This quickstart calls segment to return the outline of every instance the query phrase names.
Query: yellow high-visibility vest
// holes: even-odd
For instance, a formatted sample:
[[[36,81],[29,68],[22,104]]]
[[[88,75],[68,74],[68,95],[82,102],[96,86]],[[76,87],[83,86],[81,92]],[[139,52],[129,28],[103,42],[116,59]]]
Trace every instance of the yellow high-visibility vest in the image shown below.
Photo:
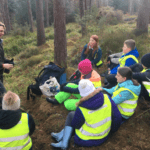
[[[124,67],[127,59],[130,58],[131,58],[137,63],[138,63],[138,59],[133,55],[129,55],[125,56],[121,58],[119,58],[119,61],[120,67]],[[123,53],[123,55],[124,55],[124,54]]]
[[[103,64],[102,60],[99,60],[96,64],[96,66],[102,65]],[[96,52],[94,59],[96,59],[97,55],[97,54]]]
[[[150,81],[144,81],[142,82],[144,86],[149,94],[149,98],[150,96]],[[144,69],[140,72],[142,73],[148,71],[146,70],[150,70],[150,69]]]
[[[135,93],[130,90],[126,88],[122,87],[118,89],[117,90],[118,86],[119,85],[117,85],[114,92],[113,91],[113,95],[112,98],[116,96],[121,92],[126,90],[132,93],[134,97],[133,99],[126,100],[123,102],[117,105],[118,108],[121,114],[128,117],[131,117],[134,113],[137,106],[137,103],[138,97]]]
[[[107,95],[108,94],[104,94],[104,103],[101,107],[96,110],[90,110],[79,106],[80,110],[81,110],[83,115],[85,119],[85,122],[80,129],[75,129],[75,131],[77,135],[80,139],[87,140],[93,140],[105,138],[109,133],[111,128],[111,120],[112,122],[111,116],[111,112],[112,108],[111,107],[111,103]]]
[[[22,116],[20,120],[17,125],[16,125],[13,127],[9,129],[0,129],[0,150],[29,150],[32,146],[32,141],[30,137],[29,136],[28,118],[27,113],[22,113]]]

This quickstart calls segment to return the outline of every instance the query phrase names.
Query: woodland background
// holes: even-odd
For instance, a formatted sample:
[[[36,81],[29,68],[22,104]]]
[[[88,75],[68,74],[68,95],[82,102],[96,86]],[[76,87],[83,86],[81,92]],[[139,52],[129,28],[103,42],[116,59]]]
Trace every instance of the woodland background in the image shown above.
[[[6,89],[17,93],[21,98],[22,102],[21,107],[32,115],[36,124],[36,128],[35,132],[32,136],[33,144],[33,150],[46,150],[53,149],[49,144],[54,141],[51,137],[50,132],[59,132],[64,126],[65,120],[68,112],[63,105],[55,106],[47,102],[44,96],[38,97],[34,100],[27,100],[26,92],[29,85],[34,82],[34,79],[45,65],[52,61],[66,68],[67,80],[77,68],[77,66],[80,61],[81,52],[85,44],[88,43],[91,35],[96,34],[99,36],[99,44],[102,49],[103,54],[102,59],[104,63],[102,67],[99,69],[99,73],[103,72],[107,69],[106,64],[107,57],[110,50],[114,53],[122,51],[122,48],[124,40],[131,38],[136,41],[136,46],[140,54],[139,62],[142,56],[150,51],[150,28],[149,24],[150,18],[150,0],[53,0],[0,0],[0,21],[4,22],[6,26],[6,30],[4,38],[4,50],[7,58],[14,58],[16,64],[9,74],[5,74],[4,85]],[[102,145],[98,147],[87,148],[83,147],[77,147],[73,142],[73,137],[71,140],[69,149],[72,150],[78,149],[79,150],[93,150],[97,149],[106,150],[149,150],[150,148],[149,138],[150,132],[150,109],[142,110],[139,103],[136,111],[132,118],[123,124],[118,131],[114,134]]]

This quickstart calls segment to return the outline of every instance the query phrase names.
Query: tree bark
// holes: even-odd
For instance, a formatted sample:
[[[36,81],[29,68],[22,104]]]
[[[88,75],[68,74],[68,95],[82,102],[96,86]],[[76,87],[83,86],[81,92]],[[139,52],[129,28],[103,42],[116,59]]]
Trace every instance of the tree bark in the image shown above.
[[[36,0],[36,14],[37,28],[37,45],[39,46],[45,43],[45,37],[44,24],[43,9],[43,0]]]
[[[50,26],[49,25],[49,15],[48,4],[48,0],[45,0],[45,5],[46,17],[46,27]]]
[[[91,1],[93,0],[90,0],[89,4],[89,8],[91,11],[92,2]]]
[[[6,0],[4,0],[4,7],[6,19],[7,24],[6,22],[7,33],[8,32],[9,33],[11,29],[10,20],[9,12],[8,5],[8,1]]]
[[[66,44],[67,46],[66,37],[66,24],[65,7],[65,0],[54,0],[53,12],[54,16],[54,62],[59,65],[63,67],[67,68],[67,51]]]
[[[128,10],[129,14],[130,12],[130,15],[133,15],[134,9],[134,0],[128,0],[128,5],[129,3]]]
[[[150,12],[149,10],[150,6],[149,8],[150,3],[149,0],[142,0],[140,6],[138,14],[137,23],[137,28],[136,26],[137,30],[138,32],[139,30],[140,34],[144,33],[148,33],[148,27]]]
[[[30,0],[27,0],[28,10],[29,21],[30,27],[30,32],[33,32],[34,31],[33,26],[33,19],[31,7],[30,2]]]
[[[81,20],[84,15],[84,9],[83,4],[83,0],[80,0],[79,2],[80,16]],[[81,23],[81,27],[82,37],[86,34],[86,28],[84,24],[85,23]]]
[[[10,32],[11,28],[10,27],[10,19],[9,15],[8,4],[7,0],[0,0],[1,8],[1,13],[3,20],[4,23],[6,27],[6,34]]]
[[[85,10],[87,10],[87,1],[85,0]]]

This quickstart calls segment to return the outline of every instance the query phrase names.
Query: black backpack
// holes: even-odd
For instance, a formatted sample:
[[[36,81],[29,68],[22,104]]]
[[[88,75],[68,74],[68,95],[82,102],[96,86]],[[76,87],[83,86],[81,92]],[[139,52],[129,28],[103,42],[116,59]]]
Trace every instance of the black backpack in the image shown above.
[[[73,81],[79,79],[80,79],[81,75],[80,71],[78,69],[70,76],[69,81]]]
[[[45,81],[49,79],[50,76],[55,77],[60,84],[60,78],[63,73],[64,73],[65,69],[66,68],[63,68],[57,65],[52,62],[50,62],[49,65],[47,65],[41,70],[39,74],[35,79],[35,82],[37,83],[29,85],[27,89],[27,99],[28,101],[30,96],[34,101],[35,97],[33,94],[38,95],[42,95],[42,93],[39,87],[40,85],[44,84]]]

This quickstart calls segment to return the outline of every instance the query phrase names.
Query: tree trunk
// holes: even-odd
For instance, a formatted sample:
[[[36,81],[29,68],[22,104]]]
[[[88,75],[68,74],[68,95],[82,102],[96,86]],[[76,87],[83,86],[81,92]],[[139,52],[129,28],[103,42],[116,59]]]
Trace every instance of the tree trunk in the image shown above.
[[[80,0],[79,2],[80,16],[81,20],[84,15],[83,1],[84,0]],[[82,30],[81,28],[82,32],[81,30],[82,34],[82,38],[86,33],[86,28],[84,24],[85,23],[81,23],[81,26]]]
[[[54,5],[53,7],[54,21],[54,62],[59,65],[63,67],[67,68],[67,51],[66,44],[67,46],[66,37],[66,24],[65,7],[65,0],[55,0],[53,1]]]
[[[91,11],[92,2],[91,1],[93,0],[90,0],[89,4],[89,8]]]
[[[11,29],[10,20],[9,12],[8,5],[8,1],[6,0],[4,0],[4,7],[6,19],[7,24],[6,22],[7,33],[8,32],[9,33]]]
[[[140,12],[139,11],[141,0],[137,0],[135,1],[136,5],[136,12]]]
[[[50,26],[49,25],[49,15],[48,4],[48,0],[45,0],[45,5],[46,17],[46,27]]]
[[[1,12],[4,24],[5,24],[6,28],[6,34],[10,32],[11,28],[10,27],[10,20],[8,6],[7,0],[0,0],[1,8]]]
[[[150,6],[149,0],[142,0],[140,6],[138,14],[137,23],[137,31],[139,31],[139,34],[146,33],[148,33],[148,29],[149,17],[150,14],[149,7],[150,9],[149,4]]]
[[[31,32],[35,31],[33,29],[33,19],[32,12],[30,4],[30,0],[27,0],[28,10],[29,21],[30,27],[30,32]]]
[[[85,0],[85,10],[87,10],[87,1]]]
[[[44,24],[43,9],[43,0],[36,0],[36,14],[37,28],[37,45],[39,46],[45,43],[45,37]]]
[[[128,10],[129,14],[130,12],[130,15],[133,15],[134,9],[134,0],[128,0],[128,5],[129,3]]]

